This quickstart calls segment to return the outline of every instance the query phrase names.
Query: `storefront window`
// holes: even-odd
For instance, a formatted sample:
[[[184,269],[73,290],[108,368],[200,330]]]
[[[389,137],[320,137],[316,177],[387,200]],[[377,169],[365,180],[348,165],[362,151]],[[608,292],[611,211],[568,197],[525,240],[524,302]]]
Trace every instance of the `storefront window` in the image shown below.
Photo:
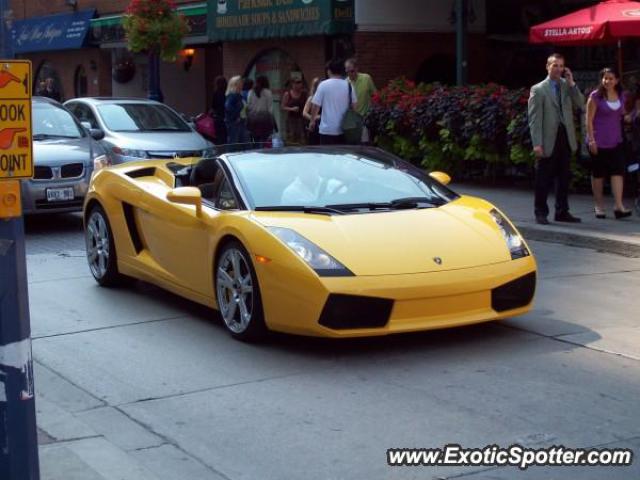
[[[43,61],[38,68],[35,78],[33,90],[35,95],[46,96],[62,102],[64,99],[64,93],[58,73],[51,63],[47,61]]]
[[[81,65],[76,68],[74,83],[75,97],[83,97],[87,96],[88,88],[88,84],[86,72],[83,66]]]
[[[292,57],[282,50],[278,49],[271,49],[260,54],[249,68],[246,76],[254,80],[259,76],[264,76],[268,79],[274,98],[274,115],[280,132],[284,126],[284,117],[280,109],[281,100],[290,79],[295,78],[302,78],[304,82],[305,80],[300,69]]]

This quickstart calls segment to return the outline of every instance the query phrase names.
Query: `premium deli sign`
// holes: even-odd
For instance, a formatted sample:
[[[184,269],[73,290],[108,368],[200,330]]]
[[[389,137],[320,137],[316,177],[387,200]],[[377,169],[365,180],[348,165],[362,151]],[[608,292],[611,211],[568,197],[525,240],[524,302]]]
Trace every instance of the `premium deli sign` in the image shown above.
[[[330,34],[347,33],[354,31],[354,0],[209,0],[208,35],[211,41],[243,40],[267,38],[278,38]]]

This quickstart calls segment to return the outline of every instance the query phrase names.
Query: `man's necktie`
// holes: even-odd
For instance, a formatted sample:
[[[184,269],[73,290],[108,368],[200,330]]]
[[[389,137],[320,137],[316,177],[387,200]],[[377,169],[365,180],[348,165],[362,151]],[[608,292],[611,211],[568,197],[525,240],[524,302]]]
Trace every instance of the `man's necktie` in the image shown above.
[[[560,121],[564,124],[564,121],[562,103],[561,84],[559,83],[555,83],[555,88],[556,96],[558,104]]]

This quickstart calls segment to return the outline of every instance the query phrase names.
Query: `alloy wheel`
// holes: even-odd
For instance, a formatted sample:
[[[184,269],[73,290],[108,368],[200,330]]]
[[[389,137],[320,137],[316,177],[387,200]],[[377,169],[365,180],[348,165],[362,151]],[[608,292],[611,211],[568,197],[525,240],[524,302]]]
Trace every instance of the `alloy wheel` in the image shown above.
[[[254,291],[252,275],[248,262],[243,252],[235,248],[228,248],[219,259],[216,275],[217,280],[216,284],[218,307],[226,325],[233,333],[241,334],[248,328],[252,320],[254,303]]]
[[[88,262],[93,275],[98,279],[103,278],[107,272],[109,261],[109,249],[110,249],[108,228],[104,217],[100,211],[95,211],[91,213],[88,223],[86,234],[86,245]]]

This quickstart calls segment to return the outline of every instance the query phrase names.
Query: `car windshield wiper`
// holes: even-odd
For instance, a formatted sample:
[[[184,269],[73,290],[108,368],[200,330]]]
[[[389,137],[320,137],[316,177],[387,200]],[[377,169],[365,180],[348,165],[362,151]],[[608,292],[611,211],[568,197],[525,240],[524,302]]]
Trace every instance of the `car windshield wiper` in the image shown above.
[[[401,209],[404,208],[417,208],[423,205],[432,206],[440,206],[444,204],[441,200],[437,198],[417,197],[406,197],[402,198],[395,199],[390,202],[393,208]]]
[[[36,141],[55,138],[65,138],[69,139],[69,138],[73,139],[82,138],[78,136],[72,136],[53,134],[34,134],[32,137],[33,140]]]
[[[367,202],[365,203],[358,203],[338,204],[334,204],[326,205],[326,209],[327,208],[335,209],[341,211],[349,210],[366,209],[372,210],[381,209],[389,209],[393,208],[392,204],[388,202]]]
[[[419,208],[431,208],[431,207],[443,205],[445,203],[437,199],[431,199],[424,197],[408,197],[404,198],[395,199],[389,202],[370,202],[326,205],[326,207],[341,210],[369,209],[370,210],[395,210]]]
[[[255,208],[255,211],[288,211],[308,213],[315,214],[334,214],[343,215],[345,212],[338,209],[332,208],[329,206],[261,206]]]

